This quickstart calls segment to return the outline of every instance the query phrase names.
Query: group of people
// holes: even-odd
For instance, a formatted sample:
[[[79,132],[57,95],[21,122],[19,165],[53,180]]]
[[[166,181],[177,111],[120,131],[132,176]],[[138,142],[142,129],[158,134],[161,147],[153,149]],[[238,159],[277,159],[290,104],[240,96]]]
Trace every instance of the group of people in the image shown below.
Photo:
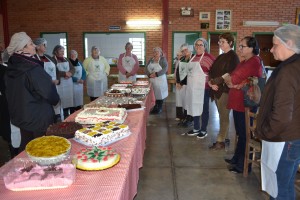
[[[259,56],[259,46],[257,40],[251,36],[244,37],[237,46],[241,60],[233,50],[234,38],[230,33],[222,33],[219,37],[218,44],[223,53],[216,58],[207,53],[207,41],[201,37],[194,42],[195,56],[187,43],[180,46],[180,50],[177,54],[175,65],[176,93],[176,119],[180,121],[178,125],[186,127],[193,125],[193,129],[181,135],[196,136],[203,139],[207,134],[206,128],[209,117],[208,107],[209,97],[215,102],[219,115],[219,121],[220,129],[216,141],[209,149],[220,150],[225,148],[225,140],[228,136],[230,109],[233,113],[234,125],[238,139],[233,157],[225,160],[229,165],[229,171],[242,174],[244,166],[246,138],[244,93],[241,88],[247,78],[252,76],[259,77],[265,76],[262,65],[262,60]],[[295,199],[294,181],[300,162],[300,131],[300,109],[299,105],[300,99],[300,27],[295,25],[286,25],[275,30],[271,52],[276,60],[282,61],[272,74],[265,87],[259,107],[250,107],[251,111],[258,112],[257,126],[255,135],[262,140],[262,188],[269,193],[272,199]],[[252,171],[249,165],[248,171]]]

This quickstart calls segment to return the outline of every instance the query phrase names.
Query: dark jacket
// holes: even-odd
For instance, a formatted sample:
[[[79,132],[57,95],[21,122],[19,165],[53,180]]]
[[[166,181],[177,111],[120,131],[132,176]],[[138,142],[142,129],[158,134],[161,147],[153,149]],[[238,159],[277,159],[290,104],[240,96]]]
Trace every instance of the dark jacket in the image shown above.
[[[300,139],[300,55],[295,54],[286,60],[280,63],[280,64],[273,72],[266,84],[264,90],[261,101],[261,105],[257,120],[257,127],[255,135],[263,140],[276,142],[298,140]]]
[[[11,143],[11,132],[10,123],[10,119],[7,102],[5,92],[4,76],[7,69],[7,67],[2,64],[0,64],[0,134],[3,138],[5,140],[10,143]]]
[[[6,93],[7,101],[12,124],[13,124],[21,129],[41,133],[45,132],[49,125],[53,123],[54,111],[52,106],[57,104],[59,101],[59,97],[55,86],[52,82],[51,78],[44,70],[42,62],[34,58],[32,58],[18,54],[14,54],[9,58],[8,67],[5,75]]]

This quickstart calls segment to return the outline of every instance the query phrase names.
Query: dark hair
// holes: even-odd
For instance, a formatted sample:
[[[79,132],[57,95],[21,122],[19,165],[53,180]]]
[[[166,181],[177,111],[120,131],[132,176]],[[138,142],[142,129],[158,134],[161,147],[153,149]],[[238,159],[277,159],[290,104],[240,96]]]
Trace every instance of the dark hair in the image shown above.
[[[233,35],[229,32],[224,32],[226,33],[221,33],[223,34],[219,35],[219,39],[223,38],[224,39],[227,41],[231,48],[233,47],[234,43],[234,39]]]
[[[259,47],[258,41],[253,37],[251,36],[247,36],[245,37],[241,40],[245,40],[248,47],[253,48],[252,54],[253,53],[254,55],[258,55],[260,50]]]
[[[55,55],[57,55],[59,50],[64,49],[66,49],[61,45],[56,45],[53,50],[52,54]]]

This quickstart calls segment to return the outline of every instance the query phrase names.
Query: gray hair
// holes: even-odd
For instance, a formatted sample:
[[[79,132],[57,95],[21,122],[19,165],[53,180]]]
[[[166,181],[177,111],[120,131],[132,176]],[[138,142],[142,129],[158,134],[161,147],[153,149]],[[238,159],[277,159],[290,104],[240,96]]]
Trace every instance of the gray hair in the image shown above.
[[[206,39],[202,38],[198,38],[194,43],[194,47],[198,41],[202,41],[205,49],[205,52],[208,52],[208,41],[207,43]]]
[[[78,54],[76,50],[71,50],[70,53],[70,55],[73,54],[77,55],[76,56],[77,58]]]
[[[189,44],[187,43],[185,43],[180,46],[180,51],[182,51],[186,49],[188,49],[189,53],[190,52],[192,51]]]
[[[52,53],[53,55],[57,55],[58,51],[62,49],[66,49],[61,45],[56,45],[53,50]]]
[[[100,52],[100,49],[96,46],[92,46],[91,51],[92,52],[95,50],[99,50]]]
[[[153,48],[153,51],[157,51],[160,52],[160,55],[163,56],[163,53],[161,48],[160,47],[157,47]]]
[[[274,36],[281,41],[282,44],[287,48],[293,51],[298,54],[300,53],[300,26],[298,26],[293,24],[290,24],[280,27],[274,31]]]
[[[37,46],[39,46],[44,44],[47,45],[47,42],[45,38],[37,38],[32,42]]]

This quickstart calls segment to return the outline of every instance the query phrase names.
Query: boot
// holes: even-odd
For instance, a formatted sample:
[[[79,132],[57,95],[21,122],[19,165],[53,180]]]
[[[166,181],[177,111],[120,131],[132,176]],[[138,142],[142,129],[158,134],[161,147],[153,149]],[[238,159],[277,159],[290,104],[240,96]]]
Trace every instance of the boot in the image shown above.
[[[157,100],[158,107],[157,114],[160,114],[162,111],[163,100]]]
[[[182,107],[176,107],[176,119],[179,118],[177,119],[181,120],[185,117],[183,117],[183,112]]]
[[[158,109],[158,105],[156,100],[156,103],[152,110],[151,110],[150,114],[157,114]]]

